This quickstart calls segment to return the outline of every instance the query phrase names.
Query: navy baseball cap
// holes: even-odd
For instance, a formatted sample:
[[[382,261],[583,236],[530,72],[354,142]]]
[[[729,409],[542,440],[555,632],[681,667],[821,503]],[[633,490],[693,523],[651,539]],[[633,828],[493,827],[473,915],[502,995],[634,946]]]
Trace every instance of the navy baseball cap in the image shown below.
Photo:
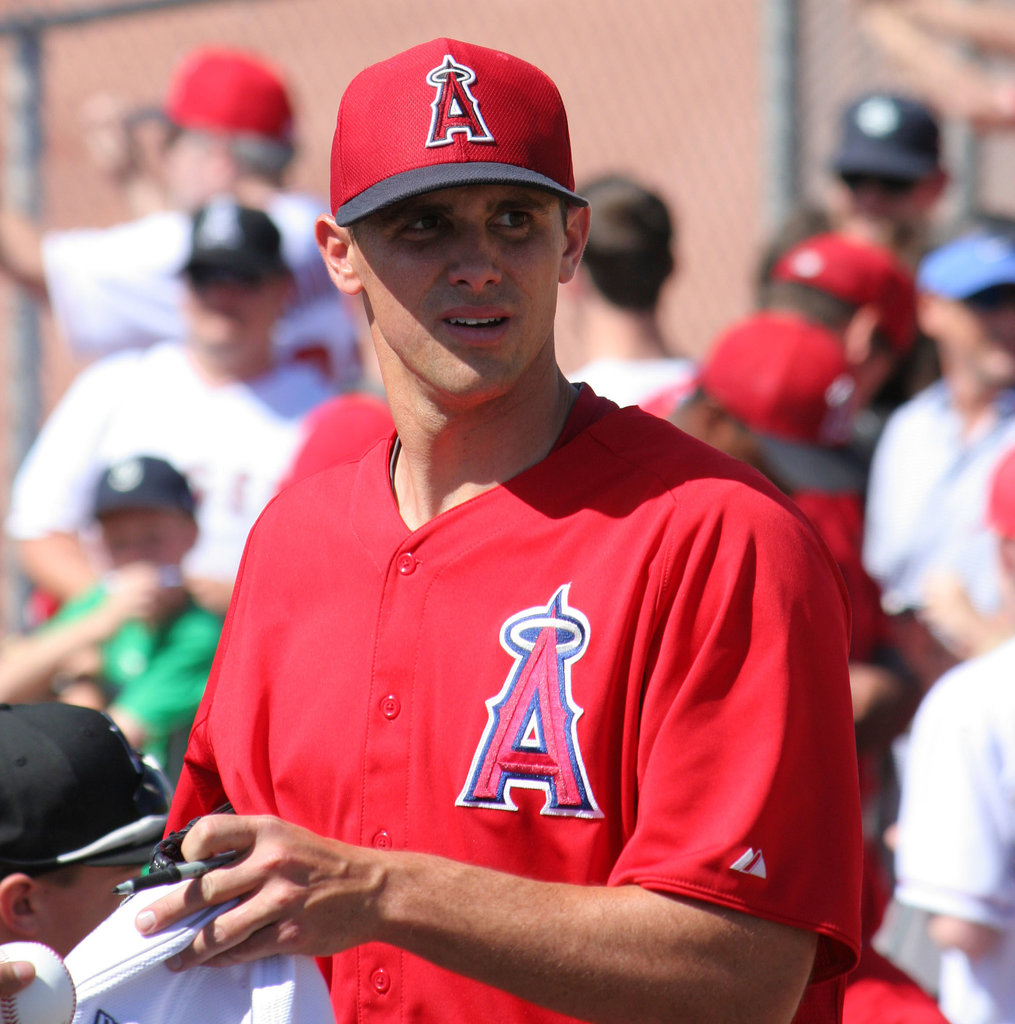
[[[1000,285],[1015,285],[1015,240],[1003,234],[977,232],[965,235],[934,250],[925,257],[917,270],[917,289],[959,301],[964,301],[981,292]]]
[[[940,168],[940,131],[937,119],[926,106],[906,96],[887,93],[874,93],[858,98],[846,108],[843,115],[841,144],[832,161],[832,168],[841,175],[865,175],[915,181],[928,176]]]
[[[194,495],[185,477],[174,467],[164,460],[152,456],[140,455],[121,460],[107,468],[98,481],[93,502],[93,514],[97,519],[108,513],[123,509],[146,509],[159,508],[176,509],[193,517],[196,505]]]
[[[123,734],[104,712],[59,702],[15,705],[0,704],[0,875],[22,870],[28,874],[45,872],[74,864],[98,865],[144,865],[165,830],[172,786],[161,771],[130,748]]]

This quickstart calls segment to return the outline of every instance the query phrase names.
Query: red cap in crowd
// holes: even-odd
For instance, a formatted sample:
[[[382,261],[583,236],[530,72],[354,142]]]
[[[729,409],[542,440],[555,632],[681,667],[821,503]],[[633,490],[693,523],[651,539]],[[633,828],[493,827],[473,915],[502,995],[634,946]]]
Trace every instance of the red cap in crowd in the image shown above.
[[[524,61],[497,50],[443,38],[420,45],[365,69],[351,81],[341,100],[331,155],[331,206],[338,224],[347,225],[403,199],[440,189],[471,184],[515,184],[540,188],[561,196],[572,204],[588,205],[575,191],[566,112],[556,86],[542,71]]]
[[[853,412],[853,383],[840,341],[831,332],[790,313],[762,312],[741,320],[718,337],[702,368],[700,383],[702,390],[753,431],[783,440],[833,446],[847,440]]]
[[[837,233],[828,233],[807,239],[785,252],[772,271],[772,280],[796,282],[837,297],[858,306],[874,305],[879,311],[879,325],[889,343],[900,354],[907,352],[914,342],[916,326],[916,296],[913,274],[887,250],[868,242]]]
[[[177,68],[169,85],[164,110],[170,121],[184,128],[254,134],[281,142],[290,142],[292,135],[293,115],[286,85],[279,71],[263,60],[241,51],[219,48],[205,48],[190,54]]]
[[[987,518],[990,526],[998,535],[1008,538],[1015,538],[1015,448],[1011,448],[999,461],[993,473],[988,498]]]

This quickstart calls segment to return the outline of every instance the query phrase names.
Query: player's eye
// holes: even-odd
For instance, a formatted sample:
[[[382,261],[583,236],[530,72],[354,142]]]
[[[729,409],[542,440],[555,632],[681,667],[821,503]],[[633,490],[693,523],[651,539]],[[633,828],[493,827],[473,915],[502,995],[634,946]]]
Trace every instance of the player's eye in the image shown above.
[[[496,223],[503,227],[514,228],[526,227],[533,217],[528,211],[516,209],[502,211],[497,218]]]

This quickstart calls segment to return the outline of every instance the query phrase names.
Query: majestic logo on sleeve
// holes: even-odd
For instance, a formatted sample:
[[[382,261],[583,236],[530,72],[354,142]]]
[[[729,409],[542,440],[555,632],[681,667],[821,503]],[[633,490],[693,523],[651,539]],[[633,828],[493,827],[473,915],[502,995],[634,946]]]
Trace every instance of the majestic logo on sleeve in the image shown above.
[[[603,817],[589,785],[577,737],[577,723],[584,710],[574,702],[571,689],[571,665],[585,653],[591,629],[585,615],[567,604],[569,584],[560,587],[545,607],[530,608],[509,618],[501,628],[500,643],[515,661],[501,692],[486,702],[489,718],[471,766],[467,783],[456,802],[458,806],[518,810],[510,795],[513,787],[544,790],[546,798],[541,814],[591,818]]]
[[[451,144],[454,133],[465,134],[468,142],[491,143],[495,141],[483,119],[479,106],[469,87],[476,79],[475,72],[470,68],[456,63],[452,56],[445,55],[443,63],[429,72],[426,82],[437,89],[437,94],[431,105],[433,111],[426,147],[437,147]]]

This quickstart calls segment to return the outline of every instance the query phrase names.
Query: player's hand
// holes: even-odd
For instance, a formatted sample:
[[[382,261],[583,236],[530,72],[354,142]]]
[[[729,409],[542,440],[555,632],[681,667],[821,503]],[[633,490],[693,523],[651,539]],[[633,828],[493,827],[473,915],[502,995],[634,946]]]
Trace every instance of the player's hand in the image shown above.
[[[109,636],[116,632],[125,621],[136,620],[152,623],[163,618],[184,599],[183,591],[175,587],[168,588],[163,584],[158,566],[145,562],[135,562],[122,567],[109,574],[107,578],[107,596],[102,607]]]
[[[232,815],[213,815],[200,819],[187,835],[181,848],[186,860],[203,859],[228,850],[239,850],[242,858],[175,889],[140,913],[136,923],[142,934],[154,934],[205,907],[239,898],[241,902],[206,926],[187,949],[168,963],[173,970],[204,963],[215,966],[257,959],[277,953],[325,956],[378,937],[377,902],[385,877],[383,862],[391,854],[349,846],[272,817],[243,817]]]
[[[31,983],[35,976],[35,969],[31,963],[23,961],[0,962],[0,998],[14,995],[26,988]]]

